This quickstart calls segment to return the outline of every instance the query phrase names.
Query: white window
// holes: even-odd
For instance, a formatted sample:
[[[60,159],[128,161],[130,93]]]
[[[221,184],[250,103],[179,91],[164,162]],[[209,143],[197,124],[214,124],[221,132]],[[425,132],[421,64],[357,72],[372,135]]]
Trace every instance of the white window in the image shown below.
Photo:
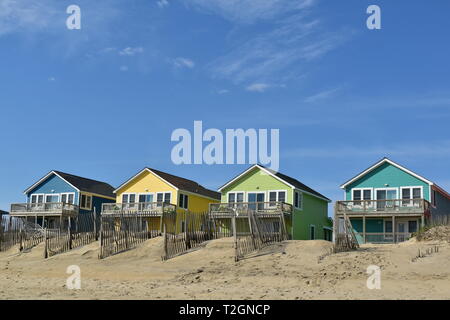
[[[43,203],[44,201],[44,194],[33,194],[30,199],[30,203]]]
[[[180,208],[188,209],[188,195],[182,194],[180,194],[179,197],[179,204],[178,204]]]
[[[286,191],[269,191],[269,201],[271,206],[275,205],[274,201],[275,202],[285,202],[286,200]]]
[[[136,194],[132,193],[126,193],[122,195],[122,203],[126,204],[135,203],[136,201]]]
[[[229,193],[228,194],[228,203],[242,203],[244,200],[244,193],[242,192],[231,192]]]
[[[63,203],[74,204],[74,198],[75,194],[73,193],[62,193],[61,196],[61,202]]]
[[[92,208],[92,196],[84,194],[81,195],[80,207],[83,209],[91,210]]]
[[[372,200],[372,189],[353,189],[352,192],[352,199],[355,203],[356,204],[360,204],[360,201],[363,200],[368,201]]]
[[[297,208],[302,209],[303,207],[303,193],[299,191],[295,191],[294,194],[294,206]]]
[[[400,190],[401,188],[402,205],[405,206],[415,205],[419,205],[419,203],[418,199],[422,199],[423,197],[423,188],[421,187],[401,187]]]
[[[162,206],[162,202],[167,203],[169,204],[171,200],[171,192],[161,192],[156,194],[157,198],[157,206]]]

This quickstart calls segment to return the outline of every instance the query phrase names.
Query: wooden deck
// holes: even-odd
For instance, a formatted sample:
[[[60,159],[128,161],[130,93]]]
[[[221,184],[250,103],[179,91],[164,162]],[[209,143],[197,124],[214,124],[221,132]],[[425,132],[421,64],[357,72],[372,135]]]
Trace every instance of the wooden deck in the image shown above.
[[[337,201],[335,205],[335,214],[339,216],[346,215],[350,217],[380,217],[403,216],[421,216],[428,212],[430,208],[430,203],[424,199],[405,200],[399,199],[392,200],[375,200],[353,201]]]
[[[102,215],[119,215],[123,214],[128,215],[138,215],[153,216],[158,217],[162,216],[163,212],[172,212],[176,211],[176,206],[172,204],[161,202],[150,202],[148,203],[106,203],[102,205]]]
[[[249,213],[256,213],[259,217],[266,218],[277,217],[281,213],[290,215],[293,211],[292,205],[282,202],[256,202],[252,203],[246,202],[242,202],[238,203],[211,203],[209,206],[209,213],[211,217],[216,218],[231,218],[235,216],[238,218],[241,217],[248,217]]]
[[[11,206],[10,215],[18,217],[76,217],[79,212],[79,208],[77,205],[65,203],[21,203],[17,204],[12,204]]]

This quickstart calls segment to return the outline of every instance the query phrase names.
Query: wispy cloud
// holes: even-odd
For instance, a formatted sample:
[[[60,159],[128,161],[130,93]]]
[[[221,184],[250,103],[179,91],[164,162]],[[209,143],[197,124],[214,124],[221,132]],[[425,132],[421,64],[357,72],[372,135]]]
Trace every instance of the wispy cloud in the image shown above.
[[[340,87],[332,89],[323,91],[308,97],[304,100],[304,102],[309,103],[313,103],[327,99],[335,95],[335,93],[339,91],[341,89]]]
[[[119,55],[124,56],[133,56],[137,54],[143,53],[144,52],[144,48],[140,47],[127,47],[119,51]]]
[[[246,87],[246,90],[252,92],[261,92],[259,93],[266,91],[269,87],[270,89],[270,85],[265,83],[255,83]]]
[[[55,25],[59,19],[56,18],[58,13],[51,0],[34,1],[6,0],[0,0],[0,35],[14,32],[25,31],[32,31],[34,32],[43,30]]]
[[[193,60],[187,58],[181,57],[179,57],[175,59],[174,58],[172,62],[175,67],[180,68],[189,68],[191,69],[195,67],[195,64]]]
[[[228,20],[239,23],[249,24],[261,20],[271,19],[284,13],[302,9],[309,7],[315,3],[315,0],[183,0],[187,5],[209,13],[217,14]]]
[[[118,69],[123,72],[127,72],[129,69],[129,67],[124,65],[125,66],[122,66]]]
[[[258,34],[250,38],[234,48],[228,53],[210,63],[208,67],[213,77],[229,79],[237,84],[260,79],[274,82],[285,81],[290,77],[297,77],[303,72],[305,65],[323,56],[345,42],[351,33],[342,30],[327,32],[322,26],[320,20],[308,18],[307,14],[297,13],[274,23],[274,27],[270,31]]]
[[[227,89],[220,89],[222,90],[218,90],[217,93],[217,94],[221,95],[229,93],[229,90]]]
[[[159,0],[161,1],[157,1],[157,4],[159,8],[163,8],[167,6],[169,6],[169,2],[166,0]]]
[[[306,148],[292,149],[282,153],[282,157],[289,158],[348,158],[349,156],[354,157],[380,157],[388,156],[406,158],[412,157],[424,159],[437,158],[450,158],[450,140],[446,140],[444,141],[436,141],[432,144],[422,143],[403,143],[379,146],[375,145],[369,146],[366,145],[362,146],[357,145],[351,146],[346,145],[330,147],[331,146],[326,146],[319,148]]]

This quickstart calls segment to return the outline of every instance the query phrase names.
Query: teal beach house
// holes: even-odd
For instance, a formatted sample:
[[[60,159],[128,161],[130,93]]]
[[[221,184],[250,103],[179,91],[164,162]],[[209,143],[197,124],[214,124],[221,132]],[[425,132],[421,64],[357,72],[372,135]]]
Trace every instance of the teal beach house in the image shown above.
[[[440,216],[450,215],[450,194],[433,182],[419,175],[387,158],[384,158],[346,182],[341,187],[344,191],[344,201],[337,201],[335,205],[335,229],[338,233],[344,222],[348,217],[360,243],[369,242],[399,242],[407,240],[430,220],[434,219],[438,220]]]
[[[110,203],[115,201],[114,188],[110,185],[106,183],[58,171],[52,171],[25,190],[26,202],[22,203],[11,204],[10,216],[21,217],[47,228],[59,228],[66,224],[69,219],[75,219],[80,215],[94,212],[99,216],[101,212],[101,207],[103,203]]]

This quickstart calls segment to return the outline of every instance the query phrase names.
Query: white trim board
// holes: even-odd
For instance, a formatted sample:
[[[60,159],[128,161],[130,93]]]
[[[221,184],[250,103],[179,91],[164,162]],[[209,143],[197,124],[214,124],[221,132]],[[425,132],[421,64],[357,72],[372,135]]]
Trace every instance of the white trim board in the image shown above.
[[[380,166],[385,163],[388,163],[409,174],[425,182],[430,185],[430,186],[435,184],[434,183],[423,177],[409,170],[402,166],[387,158],[383,158],[383,159],[379,161],[353,178],[340,186],[341,189],[345,189],[348,185],[356,181],[368,173],[372,171]]]

